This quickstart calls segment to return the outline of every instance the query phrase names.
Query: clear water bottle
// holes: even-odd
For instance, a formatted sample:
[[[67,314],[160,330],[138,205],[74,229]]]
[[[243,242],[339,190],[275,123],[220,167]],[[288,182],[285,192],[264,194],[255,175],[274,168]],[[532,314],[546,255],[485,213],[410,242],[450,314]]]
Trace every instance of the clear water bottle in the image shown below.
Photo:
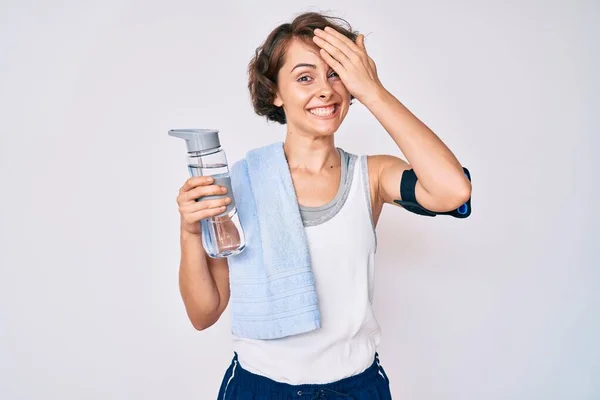
[[[213,176],[215,185],[227,187],[227,195],[214,195],[202,197],[201,200],[222,198],[228,195],[232,200],[224,212],[216,216],[201,220],[202,240],[206,253],[213,258],[224,258],[240,253],[245,247],[245,237],[239,219],[235,205],[226,155],[220,144],[218,130],[198,129],[177,129],[169,131],[169,135],[186,140],[187,148],[188,169],[190,176]]]

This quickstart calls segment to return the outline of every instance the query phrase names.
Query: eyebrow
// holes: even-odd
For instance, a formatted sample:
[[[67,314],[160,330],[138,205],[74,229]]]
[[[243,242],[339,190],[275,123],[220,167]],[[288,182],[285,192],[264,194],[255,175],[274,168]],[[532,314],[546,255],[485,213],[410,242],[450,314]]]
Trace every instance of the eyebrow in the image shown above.
[[[296,68],[303,67],[309,67],[314,69],[318,68],[315,66],[317,65],[305,63],[300,63],[295,66],[294,66],[290,72],[290,73],[294,71]]]

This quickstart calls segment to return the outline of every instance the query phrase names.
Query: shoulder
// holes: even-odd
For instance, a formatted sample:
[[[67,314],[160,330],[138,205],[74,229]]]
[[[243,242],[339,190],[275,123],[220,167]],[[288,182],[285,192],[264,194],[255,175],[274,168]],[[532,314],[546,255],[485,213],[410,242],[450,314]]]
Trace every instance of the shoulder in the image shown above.
[[[411,168],[410,164],[401,158],[392,155],[382,154],[378,154],[374,155],[365,155],[369,178],[372,187],[378,191],[380,188],[380,184],[385,178],[386,174],[393,173],[401,176],[404,171]]]
[[[401,159],[397,157],[391,155],[383,154],[376,154],[354,153],[338,147],[342,154],[348,159],[362,159],[367,165],[370,171],[378,170],[383,168],[387,165],[391,165],[399,163],[403,164],[408,165],[408,163]]]
[[[411,168],[410,164],[404,160],[396,156],[385,154],[355,154],[340,148],[341,151],[345,154],[348,159],[358,159],[367,171],[372,188],[377,188],[383,172],[387,170],[403,171]]]
[[[411,167],[407,162],[400,158],[395,156],[384,154],[378,154],[376,155],[366,155],[369,170],[375,172],[379,173],[388,167],[399,167],[408,169]]]

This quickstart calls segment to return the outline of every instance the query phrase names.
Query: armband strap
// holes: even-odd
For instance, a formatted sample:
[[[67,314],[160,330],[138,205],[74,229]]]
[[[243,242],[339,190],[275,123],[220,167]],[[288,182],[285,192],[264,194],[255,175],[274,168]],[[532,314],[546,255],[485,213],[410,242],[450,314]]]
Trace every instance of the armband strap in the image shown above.
[[[410,212],[421,215],[434,217],[437,215],[449,215],[458,218],[466,218],[470,216],[471,212],[471,197],[465,203],[458,208],[454,210],[446,212],[435,212],[426,209],[419,204],[416,199],[415,190],[418,179],[413,169],[409,169],[404,171],[401,179],[400,192],[402,200],[394,200],[394,203],[398,204]],[[470,173],[467,168],[462,167],[466,177],[471,181]]]

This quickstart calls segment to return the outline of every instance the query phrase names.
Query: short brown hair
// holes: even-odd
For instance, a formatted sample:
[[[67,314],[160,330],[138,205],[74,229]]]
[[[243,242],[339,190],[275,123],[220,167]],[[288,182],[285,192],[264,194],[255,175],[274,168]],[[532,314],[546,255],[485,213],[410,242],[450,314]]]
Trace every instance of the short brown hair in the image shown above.
[[[284,62],[284,58],[288,47],[293,38],[299,38],[311,44],[315,28],[323,29],[328,26],[334,29],[350,39],[354,42],[358,36],[358,32],[353,31],[349,23],[341,18],[333,17],[314,12],[309,12],[298,15],[292,22],[280,25],[271,32],[263,44],[257,48],[254,56],[248,65],[248,85],[254,110],[259,116],[265,116],[267,120],[274,121],[282,124],[286,124],[286,117],[283,108],[275,106],[273,102],[275,98],[277,85],[277,75]]]

